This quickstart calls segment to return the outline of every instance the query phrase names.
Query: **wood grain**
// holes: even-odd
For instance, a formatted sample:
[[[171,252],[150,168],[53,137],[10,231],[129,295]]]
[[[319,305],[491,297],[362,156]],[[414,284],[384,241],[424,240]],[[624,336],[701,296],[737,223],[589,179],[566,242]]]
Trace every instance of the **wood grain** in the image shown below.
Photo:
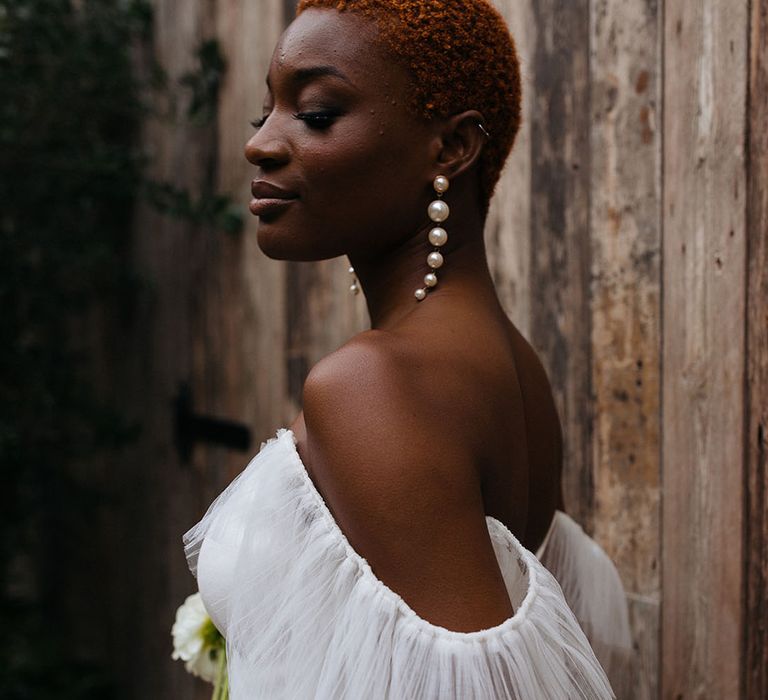
[[[495,4],[505,19],[516,44],[521,68],[523,101],[522,108],[522,123],[513,148],[496,189],[486,222],[485,239],[489,266],[501,303],[510,318],[523,335],[530,339],[531,299],[530,286],[531,244],[531,214],[530,210],[532,166],[531,161],[531,129],[535,83],[532,69],[535,38],[531,0],[496,0]]]
[[[744,338],[745,310],[745,202],[746,192],[744,135],[747,63],[747,3],[683,0],[665,9],[664,163],[663,328],[663,509],[662,698],[739,698],[741,628]]]
[[[533,31],[536,35],[532,66],[536,87],[532,108],[531,139],[532,158],[531,227],[531,307],[530,340],[541,356],[550,379],[563,427],[565,448],[563,481],[567,509],[588,531],[592,532],[594,488],[591,465],[592,409],[590,379],[591,316],[588,302],[589,296],[589,11],[588,0],[557,1],[542,0],[533,3]]]
[[[660,261],[661,257],[660,200],[661,144],[660,122],[661,84],[660,17],[655,0],[593,0],[590,9],[591,146],[590,217],[591,269],[591,370],[594,406],[593,461],[595,491],[594,512],[594,535],[615,561],[629,595],[635,643],[639,653],[638,674],[626,687],[613,687],[620,698],[655,698],[658,693],[658,624],[660,597],[659,552],[660,336]]]
[[[257,220],[246,210],[250,197],[250,185],[255,169],[244,157],[244,147],[253,130],[248,122],[261,115],[266,90],[265,79],[273,48],[284,27],[284,7],[280,0],[252,3],[245,0],[229,0],[217,4],[217,34],[228,63],[225,81],[220,94],[219,121],[228,127],[219,131],[219,190],[228,193],[241,205],[246,224],[238,257],[232,258],[230,268],[221,273],[236,277],[240,281],[242,294],[235,307],[220,311],[236,320],[238,337],[234,342],[234,351],[240,354],[239,370],[236,380],[241,418],[251,426],[256,446],[284,422],[287,379],[284,364],[286,328],[284,323],[286,264],[268,259],[260,250],[256,241]],[[242,468],[242,456],[231,455],[224,476],[230,478]]]
[[[126,503],[122,537],[116,544],[116,558],[130,561],[130,568],[125,573],[126,599],[116,601],[130,611],[126,628],[120,630],[120,638],[128,643],[119,672],[119,684],[135,697],[195,697],[195,680],[169,657],[170,629],[176,608],[194,588],[179,541],[199,503],[200,465],[181,465],[173,440],[173,400],[182,381],[203,388],[209,368],[201,355],[207,330],[206,308],[200,305],[212,287],[204,262],[216,244],[214,231],[160,214],[143,204],[137,210],[131,262],[144,282],[145,292],[137,311],[132,346],[125,347],[126,365],[115,369],[126,377],[125,403],[142,427],[141,439],[126,453],[122,493],[130,494]],[[205,127],[192,126],[183,117],[186,106],[182,99],[171,118],[148,120],[144,125],[143,146],[152,156],[149,178],[166,181],[198,198],[203,190],[216,154],[215,124]],[[195,53],[212,21],[213,3],[157,1],[154,5],[154,56],[168,74],[170,86],[176,86],[181,75],[197,70]]]
[[[246,454],[203,445],[195,446],[191,468],[176,464],[168,418],[170,400],[181,380],[192,385],[195,411],[245,422],[251,429],[255,448],[279,426],[285,425],[288,379],[284,364],[287,330],[285,319],[286,264],[267,259],[257,247],[255,219],[246,211],[253,168],[244,158],[244,146],[252,131],[249,121],[262,113],[266,73],[273,48],[285,25],[284,3],[278,0],[257,3],[235,0],[213,3],[157,4],[156,23],[158,56],[173,78],[194,68],[194,50],[214,29],[228,66],[219,96],[217,122],[227,128],[193,129],[159,124],[147,137],[158,152],[158,175],[198,194],[206,177],[213,180],[216,192],[230,196],[239,205],[247,224],[242,235],[233,236],[214,229],[161,221],[140,228],[138,255],[156,285],[157,303],[147,328],[163,345],[152,349],[153,362],[159,366],[149,380],[160,392],[154,407],[143,406],[151,425],[148,437],[155,449],[147,461],[160,461],[164,469],[155,471],[162,483],[149,487],[145,511],[155,514],[156,524],[162,535],[143,576],[159,583],[147,597],[139,648],[147,649],[143,668],[152,669],[133,682],[138,697],[210,697],[210,686],[196,680],[177,662],[169,661],[168,634],[176,607],[196,588],[181,549],[180,535],[200,518],[210,503],[251,458]],[[157,571],[165,571],[168,578],[158,578]]]
[[[745,588],[743,676],[744,691],[743,696],[749,700],[757,700],[768,697],[768,127],[768,0],[757,0],[752,3],[749,73],[749,119],[747,217],[747,303],[746,408],[747,412],[745,450],[746,463],[745,496]]]

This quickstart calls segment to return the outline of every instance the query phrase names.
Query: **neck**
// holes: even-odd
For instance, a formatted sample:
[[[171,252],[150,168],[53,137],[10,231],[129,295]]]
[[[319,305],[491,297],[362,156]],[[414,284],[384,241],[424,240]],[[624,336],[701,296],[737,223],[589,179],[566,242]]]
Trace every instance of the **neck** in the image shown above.
[[[443,303],[440,299],[449,303],[457,298],[479,300],[486,304],[499,305],[498,298],[487,263],[483,232],[483,220],[479,214],[462,215],[452,212],[444,227],[448,233],[448,242],[440,249],[445,261],[442,267],[434,271],[438,278],[438,285],[431,289],[423,301],[418,301],[414,295],[417,288],[424,287],[424,276],[431,271],[427,264],[427,256],[433,249],[426,238],[433,224],[425,226],[403,240],[398,246],[372,259],[364,259],[350,255],[350,262],[354,268],[366,300],[372,328],[384,330],[392,329],[410,315]]]

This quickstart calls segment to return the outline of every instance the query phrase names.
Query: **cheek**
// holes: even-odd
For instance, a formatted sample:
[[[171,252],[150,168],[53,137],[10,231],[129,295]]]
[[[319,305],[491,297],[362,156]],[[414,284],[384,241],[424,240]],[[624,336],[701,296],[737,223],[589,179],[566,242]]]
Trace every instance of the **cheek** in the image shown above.
[[[414,155],[415,149],[392,135],[385,127],[376,124],[367,128],[359,138],[334,139],[302,149],[301,167],[306,185],[305,205],[307,214],[312,216],[311,227],[317,231],[329,232],[325,235],[343,248],[342,252],[354,251],[356,245],[365,245],[371,252],[402,238],[404,233],[419,226],[422,222],[421,168]]]
[[[332,199],[337,204],[339,195],[345,198],[345,205],[363,204],[351,198],[347,194],[370,192],[391,185],[398,170],[396,157],[391,143],[377,133],[362,139],[330,140],[321,146],[302,149],[302,167],[308,188],[307,199],[319,205]]]

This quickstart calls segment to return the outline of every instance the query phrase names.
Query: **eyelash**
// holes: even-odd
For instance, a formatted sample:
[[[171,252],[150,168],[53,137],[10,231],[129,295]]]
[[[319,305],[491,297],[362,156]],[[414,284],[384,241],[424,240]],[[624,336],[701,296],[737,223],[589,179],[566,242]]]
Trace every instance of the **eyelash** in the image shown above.
[[[292,118],[304,121],[309,128],[316,129],[323,129],[332,125],[338,114],[330,112],[307,112],[303,113],[294,113]]]
[[[294,119],[300,120],[305,122],[309,128],[316,129],[323,129],[329,127],[339,115],[331,112],[299,112],[292,115]],[[269,115],[266,115],[261,118],[250,122],[253,127],[257,129],[263,127]]]

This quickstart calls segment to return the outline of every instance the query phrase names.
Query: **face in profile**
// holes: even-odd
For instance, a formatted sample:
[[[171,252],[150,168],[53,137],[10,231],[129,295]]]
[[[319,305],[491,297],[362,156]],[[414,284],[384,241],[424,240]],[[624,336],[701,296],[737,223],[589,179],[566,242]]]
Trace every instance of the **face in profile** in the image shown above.
[[[301,14],[288,28],[274,51],[268,74],[268,88],[262,117],[254,123],[256,131],[245,147],[246,159],[255,166],[251,212],[259,217],[258,244],[265,254],[275,259],[318,260],[349,254],[362,259],[375,258],[426,226],[425,213],[430,197],[434,143],[428,122],[415,116],[408,108],[408,74],[379,46],[375,23],[353,14],[329,10],[310,9]]]

